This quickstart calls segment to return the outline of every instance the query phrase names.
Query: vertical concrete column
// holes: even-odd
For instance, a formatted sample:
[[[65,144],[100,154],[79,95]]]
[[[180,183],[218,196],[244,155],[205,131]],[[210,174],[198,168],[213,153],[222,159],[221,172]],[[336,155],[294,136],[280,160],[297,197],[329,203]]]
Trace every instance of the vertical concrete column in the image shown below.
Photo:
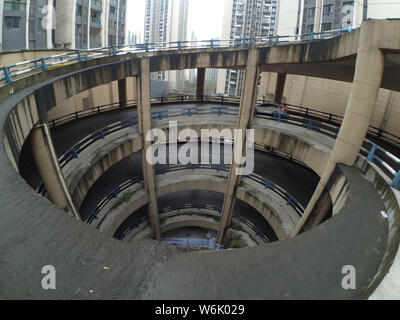
[[[127,79],[127,101],[133,101],[137,99],[137,96],[136,91],[137,93],[136,77],[130,77],[128,78]]]
[[[315,15],[314,32],[321,32],[322,23],[323,5],[323,0],[316,0]]]
[[[304,102],[306,95],[306,93],[308,85],[308,81],[309,77],[305,77],[305,80],[302,94],[300,104],[301,108],[304,104]]]
[[[337,138],[329,160],[315,192],[292,236],[296,236],[300,231],[312,212],[332,174],[338,163],[353,166],[359,154],[360,149],[366,136],[377,100],[382,79],[385,61],[384,53],[374,44],[373,33],[373,29],[368,32],[368,28],[361,28],[361,34],[359,47],[357,57],[355,73],[351,92],[344,118]]]
[[[70,212],[75,218],[80,219],[78,212],[75,207],[66,185],[65,180],[60,167],[58,161],[51,138],[50,132],[47,124],[42,124],[32,130],[31,137],[31,147],[35,162],[42,180],[46,188],[46,190],[50,200],[59,207]]]
[[[156,236],[156,240],[161,240],[158,206],[156,191],[156,185],[153,165],[148,162],[146,158],[146,152],[149,147],[151,147],[151,142],[146,140],[146,136],[151,129],[151,120],[152,122],[151,114],[150,91],[150,66],[148,57],[141,58],[140,67],[140,75],[137,80],[138,94],[138,122],[140,122],[139,127],[143,141],[142,160],[142,167],[145,187],[149,197],[149,212],[148,212],[150,223]]]
[[[263,72],[261,75],[260,88],[258,96],[259,101],[260,100],[268,100],[266,99],[268,96],[268,89],[271,76],[271,72]]]
[[[205,80],[206,68],[198,68],[197,71],[197,79],[196,98],[200,100],[201,100],[204,94],[205,82]]]
[[[285,73],[278,73],[277,75],[276,90],[275,88],[274,102],[277,103],[282,103],[282,101],[285,85],[287,74]]]
[[[243,155],[246,149],[246,138],[245,131],[250,127],[254,112],[257,96],[258,82],[260,77],[259,56],[259,51],[256,49],[250,49],[249,51],[244,82],[241,99],[237,125],[237,129],[242,130],[241,140],[241,146],[240,155]],[[225,236],[226,228],[230,225],[235,204],[235,194],[236,188],[240,181],[240,176],[237,175],[237,170],[241,159],[235,159],[232,163],[229,173],[227,187],[224,200],[217,239],[218,244],[222,244]],[[235,141],[235,151],[237,144],[238,141]]]
[[[127,82],[125,77],[124,79],[122,79],[118,80],[118,85],[119,103],[120,107],[121,107],[125,106],[127,99]]]

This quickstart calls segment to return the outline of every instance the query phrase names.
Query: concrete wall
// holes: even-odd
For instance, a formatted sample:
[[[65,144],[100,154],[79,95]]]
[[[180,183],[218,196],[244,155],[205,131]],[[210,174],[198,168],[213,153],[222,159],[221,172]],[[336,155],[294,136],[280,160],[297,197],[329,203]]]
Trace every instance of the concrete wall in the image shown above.
[[[388,216],[388,238],[386,250],[381,265],[374,278],[366,289],[365,299],[370,296],[371,299],[400,299],[400,293],[398,289],[400,285],[400,252],[399,248],[400,238],[400,191],[394,189],[390,187],[390,181],[382,171],[382,170],[375,165],[365,161],[365,158],[361,157],[357,160],[357,165],[362,171],[365,178],[373,184],[379,195],[384,202],[386,209],[386,213]]]
[[[26,51],[8,52],[0,53],[0,66],[3,66],[12,65],[19,62],[28,61],[45,57],[53,55],[61,54],[66,52],[68,51],[62,50],[32,50],[30,51]]]
[[[399,18],[400,16],[400,4],[398,0],[368,0],[368,6],[367,17],[371,19],[380,19],[395,18]]]
[[[119,102],[118,87],[118,81],[113,81],[113,82],[90,89],[80,93],[70,98],[59,104],[48,112],[48,120],[51,121],[60,117],[79,111],[85,110],[89,108],[95,108],[95,107]]]
[[[286,81],[284,93],[283,102],[294,105],[313,108],[320,111],[344,116],[351,89],[351,83],[341,81],[293,75],[288,75]],[[371,125],[389,132],[395,135],[400,136],[400,100],[400,93],[384,89],[380,89],[378,99],[371,122]],[[264,96],[266,100],[272,99],[274,94],[276,83],[277,73],[263,73],[261,86],[259,96],[260,100]]]
[[[98,140],[88,148],[81,152],[80,157],[70,162],[63,170],[65,178],[76,207],[79,208],[91,187],[104,172],[131,154],[141,150],[142,145],[136,131],[129,128],[116,132],[108,136],[103,140]],[[255,142],[260,145],[267,145],[292,156],[296,160],[306,165],[320,175],[322,174],[330,154],[330,147],[319,143],[317,139],[324,139],[331,140],[331,146],[334,141],[319,133],[312,132],[311,138],[309,137],[310,132],[303,128],[298,128],[284,124],[275,124],[271,121],[261,120],[265,124],[273,124],[276,126],[271,126],[255,127]],[[218,119],[211,121],[200,116],[194,116],[190,117],[180,117],[180,123],[186,123],[178,129],[191,128],[200,134],[201,129],[214,129],[221,130],[225,128],[234,129],[235,117],[228,117],[224,116],[224,121]],[[155,121],[155,127],[167,130],[169,119],[159,121]],[[293,132],[287,131],[288,126]],[[314,136],[314,141],[310,140]]]
[[[276,34],[281,35],[294,35],[300,33],[301,29],[301,23],[302,19],[298,15],[299,11],[302,12],[301,7],[303,0],[299,1],[300,0],[279,0],[278,3],[278,8],[276,28]],[[293,36],[293,38],[288,38],[284,40],[295,40]]]
[[[55,44],[56,46],[70,48],[75,50],[75,33],[76,9],[77,0],[58,0],[57,3],[56,17]]]
[[[177,172],[173,172],[162,175],[156,176],[157,182],[157,198],[161,197],[165,195],[188,190],[206,190],[221,193],[225,192],[227,173],[201,169],[202,170],[185,170]],[[290,234],[284,226],[286,221],[288,221],[293,209],[286,205],[286,201],[282,198],[278,201],[270,203],[264,198],[259,198],[253,195],[265,190],[263,185],[254,188],[246,183],[237,188],[236,198],[248,204],[258,211],[266,220],[270,225],[280,240],[289,238]],[[135,191],[131,199],[116,206],[117,199],[108,205],[109,210],[105,209],[96,226],[103,232],[110,236],[113,236],[121,224],[134,212],[143,206],[148,202],[148,196],[142,187],[139,191],[136,185],[132,187]],[[126,192],[131,190],[127,188]],[[279,201],[282,206],[279,205]]]
[[[43,84],[30,94],[37,105],[36,112],[46,119],[48,111],[71,97],[89,89],[121,79],[137,76],[140,71],[139,67],[140,55],[134,54],[127,54],[101,58],[73,64],[25,77],[0,88],[0,97],[4,98],[36,84]],[[259,48],[261,71],[267,71],[293,73],[309,76],[315,73],[323,77],[351,81],[354,75],[354,65],[361,31],[359,29],[350,33],[328,40]],[[200,68],[243,68],[247,62],[249,48],[239,48],[217,49],[195,49],[182,52],[152,52],[150,58],[150,72],[173,70]],[[377,47],[389,50],[398,50],[400,41],[394,36],[400,28],[400,21],[393,20],[389,21],[369,20],[364,23],[362,29],[365,37],[374,42]],[[17,112],[15,108],[6,123],[6,140],[7,150],[15,167],[18,162],[20,149],[27,136],[18,136],[23,127],[30,121],[25,113],[11,121]],[[396,69],[400,67],[393,58],[385,71],[381,86],[386,88],[400,90]],[[28,99],[18,95],[18,101]]]

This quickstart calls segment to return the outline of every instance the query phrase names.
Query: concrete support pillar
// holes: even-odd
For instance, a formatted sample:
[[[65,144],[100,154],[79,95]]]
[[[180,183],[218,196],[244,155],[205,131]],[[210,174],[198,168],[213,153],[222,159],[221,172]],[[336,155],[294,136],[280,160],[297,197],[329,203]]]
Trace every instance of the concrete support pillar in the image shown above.
[[[369,33],[363,27],[361,30],[361,37],[357,57],[355,73],[351,93],[344,118],[337,138],[329,160],[315,192],[292,236],[296,236],[300,231],[310,215],[323,192],[330,178],[338,163],[353,166],[359,154],[360,149],[367,133],[376,103],[382,79],[385,61],[384,53],[377,47],[373,45],[373,41],[369,37]]]
[[[260,88],[258,96],[259,101],[260,100],[265,100],[266,102],[268,95],[268,89],[271,76],[271,72],[263,72],[261,75]]]
[[[322,23],[323,5],[323,0],[316,0],[315,15],[314,32],[319,33],[317,32],[321,32]]]
[[[50,132],[47,124],[42,124],[31,131],[31,147],[34,159],[43,183],[44,183],[49,198],[54,204],[63,209],[70,212],[70,214],[80,220],[79,214],[74,205],[65,182],[54,148],[51,138]]]
[[[121,107],[125,106],[127,99],[127,82],[125,77],[124,79],[122,79],[118,80],[118,87],[119,101],[120,107]]]
[[[197,71],[197,82],[196,97],[201,100],[204,94],[205,82],[205,80],[206,68],[198,68]]]
[[[302,108],[304,105],[304,101],[306,96],[306,92],[307,90],[309,77],[305,77],[304,87],[303,90],[301,98],[300,105]]]
[[[136,77],[130,77],[128,78],[127,79],[127,101],[135,101],[137,98],[137,90]]]
[[[274,102],[277,103],[282,103],[282,101],[285,85],[287,74],[285,73],[278,73],[277,75],[276,90],[275,88]]]
[[[148,212],[150,224],[154,231],[157,240],[161,240],[158,205],[156,193],[156,186],[154,169],[153,165],[148,162],[146,158],[146,152],[149,147],[151,147],[151,142],[146,140],[146,136],[151,129],[151,123],[152,119],[151,114],[150,91],[150,66],[148,57],[141,58],[140,66],[141,70],[140,75],[137,80],[138,108],[138,114],[139,130],[143,139],[142,162],[142,168],[145,188],[149,196],[149,212]]]
[[[237,154],[243,155],[246,149],[246,138],[245,131],[250,127],[254,112],[257,95],[258,83],[260,75],[259,58],[259,51],[256,49],[250,49],[249,51],[244,82],[241,99],[238,120],[237,129],[242,130],[241,145],[242,149],[234,153]],[[235,204],[235,194],[236,188],[240,181],[240,176],[237,175],[237,170],[241,159],[235,159],[232,164],[229,173],[227,187],[225,195],[224,202],[221,214],[221,218],[217,240],[219,244],[223,243],[224,238],[227,227],[230,225]],[[239,145],[235,140],[235,150]]]

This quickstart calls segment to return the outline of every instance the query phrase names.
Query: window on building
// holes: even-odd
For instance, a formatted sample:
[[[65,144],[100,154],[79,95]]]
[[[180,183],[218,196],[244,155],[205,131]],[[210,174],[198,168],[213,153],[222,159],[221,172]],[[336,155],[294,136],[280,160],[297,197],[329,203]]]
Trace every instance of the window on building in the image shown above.
[[[6,29],[19,29],[20,27],[21,17],[4,16],[4,25]]]
[[[323,8],[323,15],[325,16],[329,16],[333,14],[333,5],[324,5]]]
[[[313,32],[314,30],[314,25],[308,25],[307,28],[306,33],[309,34]]]
[[[346,1],[348,2],[343,2],[343,10],[345,11],[341,12],[345,14],[349,14],[353,11],[354,7],[354,1]]]
[[[40,18],[38,20],[38,32],[44,34],[42,33],[46,33],[45,27],[44,29],[43,26],[43,20],[44,19]]]
[[[76,8],[76,16],[78,17],[82,17],[82,5],[78,5],[77,3]]]
[[[332,23],[322,23],[321,30],[322,32],[332,30]]]
[[[314,18],[315,16],[315,8],[309,8],[308,14],[308,18]]]
[[[26,0],[7,0],[5,1],[4,2],[4,6],[3,10],[6,11],[26,11]]]

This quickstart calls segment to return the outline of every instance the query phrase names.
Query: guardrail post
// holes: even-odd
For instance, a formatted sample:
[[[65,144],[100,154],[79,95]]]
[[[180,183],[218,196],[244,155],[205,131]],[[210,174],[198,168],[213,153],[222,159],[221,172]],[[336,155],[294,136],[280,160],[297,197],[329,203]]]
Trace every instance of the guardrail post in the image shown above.
[[[210,47],[213,48],[214,46],[214,41],[212,38],[210,42]]]
[[[47,67],[46,63],[45,58],[43,58],[41,59],[42,67],[43,71],[47,71],[48,70]]]
[[[310,119],[307,127],[307,130],[313,130],[313,121],[314,120]]]
[[[112,52],[113,56],[116,56],[117,52],[116,50],[116,46],[114,45],[112,45]]]
[[[374,158],[374,157],[377,147],[375,144],[372,144],[372,147],[368,154],[367,159],[368,162],[372,162]]]
[[[82,57],[81,52],[79,49],[77,52],[78,62],[81,62],[82,61]]]
[[[9,69],[6,65],[6,67],[3,67],[3,70],[5,81],[7,84],[12,82],[12,80],[10,74]]]
[[[400,190],[400,169],[399,172],[396,174],[394,179],[392,183],[392,187],[398,190]]]

